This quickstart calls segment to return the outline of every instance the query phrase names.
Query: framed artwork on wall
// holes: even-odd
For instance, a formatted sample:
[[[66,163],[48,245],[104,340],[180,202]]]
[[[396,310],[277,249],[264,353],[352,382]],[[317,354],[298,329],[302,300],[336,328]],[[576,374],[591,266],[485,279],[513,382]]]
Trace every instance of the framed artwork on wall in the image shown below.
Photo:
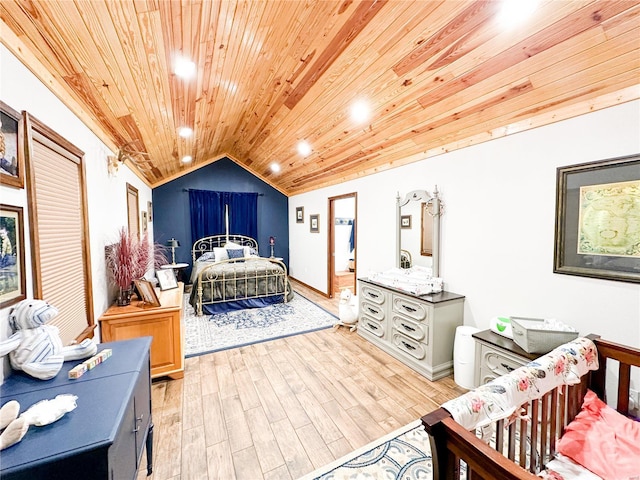
[[[157,307],[161,306],[159,300],[152,283],[146,280],[134,280],[135,285],[138,292],[140,296],[140,299],[144,302],[145,306],[148,305],[153,307]]]
[[[153,217],[152,212],[153,212],[152,203],[153,202],[149,201],[147,203],[147,210],[148,218],[148,222],[152,222],[153,221]]]
[[[319,233],[319,214],[312,214],[314,215],[310,215],[310,232],[313,233]]]
[[[296,207],[296,223],[304,223],[304,207]]]
[[[148,228],[147,210],[143,210],[141,213],[141,222],[142,228],[141,230],[143,234],[147,232]]]
[[[0,184],[20,188],[24,188],[24,120],[22,115],[8,106],[0,100]]]
[[[4,308],[14,304],[26,298],[25,265],[23,207],[0,204],[0,308]]]
[[[557,168],[556,215],[554,263],[554,273],[574,275],[629,282],[640,283],[640,155],[629,156]]]
[[[401,215],[401,228],[404,229],[411,229],[411,215]]]

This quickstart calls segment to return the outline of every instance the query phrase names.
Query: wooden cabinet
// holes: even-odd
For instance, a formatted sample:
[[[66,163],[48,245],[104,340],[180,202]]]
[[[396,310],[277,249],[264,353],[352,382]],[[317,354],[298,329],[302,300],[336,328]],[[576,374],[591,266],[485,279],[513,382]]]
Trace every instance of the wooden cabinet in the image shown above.
[[[3,383],[0,398],[1,405],[10,400],[18,400],[22,412],[39,401],[52,399],[61,394],[75,394],[77,407],[52,424],[43,427],[31,426],[22,441],[1,452],[0,477],[4,480],[42,480],[85,479],[105,480],[122,479],[134,480],[140,467],[143,447],[147,446],[147,474],[152,473],[152,436],[150,362],[149,354],[151,339],[147,337],[118,342],[99,344],[98,351],[110,348],[113,354],[105,361],[76,379],[68,379],[68,371],[82,361],[65,362],[57,376],[46,382],[30,377],[22,372],[15,372]]]
[[[463,314],[464,296],[449,292],[418,296],[375,283],[366,279],[359,279],[359,320],[358,331],[360,335],[431,380],[436,380],[451,374],[453,370],[453,345],[456,327],[463,324]]]
[[[131,305],[123,307],[111,306],[100,318],[101,337],[103,341],[115,341],[145,336],[153,337],[151,348],[151,377],[168,376],[172,378],[182,378],[184,374],[184,362],[182,326],[183,297],[184,289],[183,283],[179,283],[179,288],[157,292],[161,307],[153,307],[145,306],[142,301],[132,300]]]
[[[482,385],[527,363],[532,360],[536,359],[540,355],[527,353],[511,340],[490,330],[485,330],[472,335],[476,342],[475,357],[475,366],[474,381],[476,387]]]

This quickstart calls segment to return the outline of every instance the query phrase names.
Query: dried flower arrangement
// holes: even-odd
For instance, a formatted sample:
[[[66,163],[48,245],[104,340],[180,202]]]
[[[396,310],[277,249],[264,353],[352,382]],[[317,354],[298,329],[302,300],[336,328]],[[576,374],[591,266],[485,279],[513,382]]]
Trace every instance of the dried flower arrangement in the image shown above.
[[[117,302],[120,306],[129,304],[134,280],[142,278],[148,270],[167,262],[163,246],[150,244],[147,233],[140,239],[135,235],[130,235],[124,227],[120,229],[117,242],[107,248],[106,265],[113,283],[119,289]]]

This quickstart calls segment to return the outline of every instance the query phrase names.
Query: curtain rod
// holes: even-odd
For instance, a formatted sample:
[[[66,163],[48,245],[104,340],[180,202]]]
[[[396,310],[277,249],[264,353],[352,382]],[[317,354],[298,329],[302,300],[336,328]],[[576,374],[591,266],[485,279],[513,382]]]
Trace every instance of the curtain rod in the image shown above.
[[[181,190],[184,192],[188,192],[192,190],[210,191],[211,193],[211,190],[194,189],[190,189],[184,188]],[[226,192],[229,193],[255,193],[253,192]],[[263,193],[259,193],[256,195],[261,196],[265,196],[265,194]]]

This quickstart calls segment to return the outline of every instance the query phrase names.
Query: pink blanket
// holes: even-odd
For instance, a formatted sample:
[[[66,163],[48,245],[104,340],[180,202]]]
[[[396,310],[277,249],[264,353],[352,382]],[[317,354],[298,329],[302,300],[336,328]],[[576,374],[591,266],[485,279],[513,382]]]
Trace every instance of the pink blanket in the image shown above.
[[[640,422],[636,422],[622,415],[599,399],[593,391],[588,391],[583,403],[582,410],[568,426],[558,445],[558,452],[570,458],[604,479],[620,480],[640,479]]]

